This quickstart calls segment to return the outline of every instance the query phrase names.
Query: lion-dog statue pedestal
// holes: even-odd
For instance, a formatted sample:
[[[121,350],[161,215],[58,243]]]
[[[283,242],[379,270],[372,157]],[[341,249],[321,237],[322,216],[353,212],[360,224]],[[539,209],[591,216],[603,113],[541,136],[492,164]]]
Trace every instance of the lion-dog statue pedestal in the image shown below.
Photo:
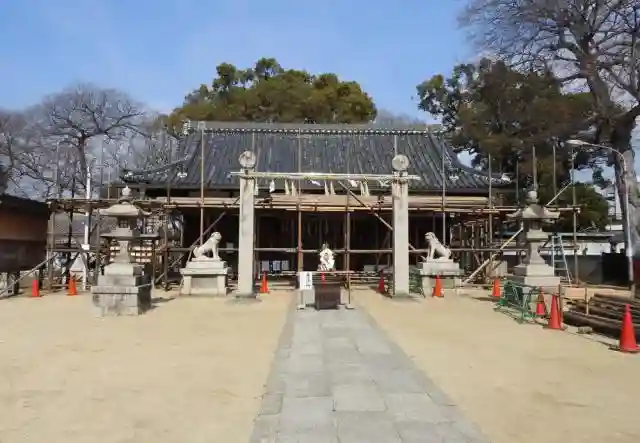
[[[442,287],[445,289],[455,288],[459,286],[462,273],[458,263],[454,262],[451,256],[451,252],[447,247],[442,244],[433,232],[429,232],[424,236],[428,246],[428,251],[426,259],[421,262],[420,273],[423,293],[427,295],[431,294],[436,280],[436,276],[440,276]]]
[[[186,265],[186,267],[180,270],[183,277],[183,283],[180,292],[181,295],[192,295],[223,296],[227,296],[227,285],[226,287],[228,268],[226,262],[222,260],[218,254],[218,246],[221,239],[221,234],[215,231],[207,241],[193,250],[193,257]]]

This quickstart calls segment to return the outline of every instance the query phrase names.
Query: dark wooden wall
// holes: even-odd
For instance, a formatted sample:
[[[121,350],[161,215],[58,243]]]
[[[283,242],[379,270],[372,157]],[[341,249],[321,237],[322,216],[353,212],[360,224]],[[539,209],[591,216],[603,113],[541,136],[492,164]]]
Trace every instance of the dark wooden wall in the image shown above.
[[[296,211],[263,211],[256,211],[256,248],[269,248],[290,249],[290,251],[256,251],[256,261],[288,261],[288,270],[293,271],[298,269],[297,255],[298,239],[298,215]],[[361,271],[365,265],[382,265],[391,264],[392,232],[370,212],[351,212],[350,221],[350,270]],[[302,250],[313,250],[303,254],[303,270],[316,270],[318,265],[318,253],[324,243],[337,252],[336,261],[336,269],[345,269],[345,249],[346,214],[341,212],[316,213],[302,212]],[[420,213],[411,213],[409,222],[410,242],[416,249],[425,249],[424,233],[432,231],[440,238],[442,231],[442,220],[440,214]],[[219,221],[213,231],[221,232],[222,238],[220,248],[238,248],[238,218],[237,213],[229,211]],[[198,239],[200,232],[200,212],[196,209],[183,212],[185,217],[184,246],[189,246]],[[235,270],[237,263],[237,252],[224,250],[219,254]],[[205,215],[205,230],[224,210],[206,210]],[[379,214],[391,225],[391,213]],[[419,254],[412,254],[412,263],[417,263]]]
[[[48,222],[49,218],[49,211],[45,204],[24,199],[20,199],[9,196],[1,196],[0,201],[0,272],[15,272],[28,270],[38,265],[45,259]]]

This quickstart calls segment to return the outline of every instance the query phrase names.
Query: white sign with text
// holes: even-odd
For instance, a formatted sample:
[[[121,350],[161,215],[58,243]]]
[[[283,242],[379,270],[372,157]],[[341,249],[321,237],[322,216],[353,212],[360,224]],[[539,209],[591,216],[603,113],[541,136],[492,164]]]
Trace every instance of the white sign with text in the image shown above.
[[[299,272],[299,288],[302,290],[309,290],[313,289],[313,272],[305,271],[301,271],[303,272]]]

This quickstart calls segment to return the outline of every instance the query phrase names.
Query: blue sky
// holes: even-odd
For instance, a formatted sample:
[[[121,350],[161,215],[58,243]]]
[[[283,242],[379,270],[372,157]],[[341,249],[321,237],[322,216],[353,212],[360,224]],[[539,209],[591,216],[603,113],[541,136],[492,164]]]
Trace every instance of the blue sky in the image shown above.
[[[468,60],[472,53],[456,23],[459,1],[428,2],[416,0],[404,0],[395,7],[364,0],[341,1],[335,0],[313,3],[290,0],[183,0],[179,1],[123,0],[19,0],[0,1],[0,14],[2,18],[0,58],[4,80],[0,83],[0,106],[17,108],[37,102],[44,94],[54,92],[76,81],[87,81],[124,90],[151,107],[166,110],[180,104],[185,94],[202,83],[211,82],[216,64],[226,61],[245,68],[262,56],[276,57],[284,67],[304,68],[312,72],[335,72],[345,79],[357,80],[371,94],[379,107],[420,117],[415,100],[415,85],[435,73],[448,72],[455,63]]]
[[[379,108],[428,119],[427,115],[418,111],[414,92],[417,84],[436,73],[448,73],[455,64],[468,61],[477,56],[457,25],[456,16],[464,2],[460,0],[430,1],[404,0],[395,7],[364,0],[326,0],[320,3],[309,3],[296,0],[183,0],[179,1],[165,0],[0,0],[0,17],[4,18],[0,31],[0,64],[3,80],[0,84],[0,108],[19,108],[38,102],[43,95],[55,92],[75,82],[90,82],[123,90],[155,110],[167,111],[181,103],[184,96],[202,83],[211,83],[217,63],[228,62],[247,68],[260,57],[275,57],[283,66],[306,69],[313,73],[334,72],[344,79],[357,80],[374,99]]]

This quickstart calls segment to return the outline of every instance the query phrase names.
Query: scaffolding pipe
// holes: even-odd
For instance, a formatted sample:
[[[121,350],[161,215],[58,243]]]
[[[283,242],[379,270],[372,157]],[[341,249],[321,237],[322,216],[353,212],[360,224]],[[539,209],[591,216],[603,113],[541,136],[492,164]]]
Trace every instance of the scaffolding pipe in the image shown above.
[[[446,183],[445,166],[446,168],[445,159],[445,146],[446,145],[442,144],[442,149],[441,153],[442,159],[441,165],[442,169],[441,172],[442,184],[441,207],[442,212],[441,217],[442,227],[441,240],[443,244],[447,244],[446,233],[446,214],[445,210],[446,206]]]
[[[524,227],[521,223],[521,227],[517,230],[515,234],[513,235],[499,248],[497,252],[493,254],[490,258],[481,264],[463,283],[466,284],[470,282],[483,268],[503,251],[508,244],[512,241],[524,230]],[[560,194],[567,188],[565,187],[558,192],[545,206],[547,206],[557,199]]]
[[[240,172],[230,172],[229,176],[240,176],[258,179],[270,179],[274,180],[279,179],[295,181],[316,180],[333,180],[337,181],[342,180],[367,181],[387,181],[399,178],[391,174],[372,174],[328,173],[300,172],[287,173],[269,172]],[[410,180],[422,180],[418,175],[403,175],[401,179]]]
[[[390,230],[388,231],[393,231],[393,226],[386,221],[369,206],[361,200],[359,199],[357,195],[344,184],[340,181],[338,181],[339,185],[343,187],[355,200],[365,208],[366,208],[383,224]],[[414,251],[417,249],[409,243],[409,250]]]
[[[96,234],[97,252],[95,258],[95,265],[93,279],[93,284],[97,286],[101,267],[101,244],[102,240],[101,233],[101,222],[102,222],[100,209],[96,210],[96,222],[95,224]],[[102,189],[104,178],[104,159],[105,143],[103,138],[101,144],[101,149],[99,171],[99,181],[97,194],[99,199],[102,197]],[[91,241],[89,241],[89,249],[91,249]]]
[[[572,205],[574,210],[572,215],[573,229],[573,238],[574,246],[573,248],[574,252],[573,256],[574,272],[574,281],[579,285],[579,270],[577,234],[577,212],[575,211],[575,207],[577,203],[577,199],[575,181],[575,166],[574,149],[572,145],[572,168],[570,174],[572,189]],[[627,231],[628,233],[630,228],[627,223]],[[631,264],[631,271],[633,270],[633,265]],[[569,273],[568,269],[566,273]],[[631,247],[630,245],[627,247]],[[629,273],[631,276],[631,272]]]
[[[199,238],[191,244],[186,252],[191,252],[194,246],[199,243],[202,244],[202,240],[204,236],[208,234],[227,213],[229,211],[225,210],[218,217],[206,230],[201,233]],[[174,266],[182,259],[183,255],[172,262],[171,265],[166,267],[164,272],[160,276],[155,279],[155,283],[159,282],[163,278],[170,268]],[[169,250],[173,251],[177,249],[172,248]],[[169,289],[165,287],[165,290]],[[238,197],[236,201],[240,198]]]
[[[85,291],[87,290],[89,270],[89,262],[90,236],[89,234],[90,230],[92,210],[91,206],[88,206],[85,212],[84,231],[82,248],[85,252],[83,255],[84,260],[83,275],[82,290]],[[91,167],[87,161],[86,174],[85,196],[87,200],[91,199],[91,178],[92,180]]]
[[[51,262],[56,255],[51,255],[53,256],[48,257],[37,265],[25,273],[20,276],[19,278],[15,280],[11,286],[7,285],[7,286],[4,290],[0,291],[0,298],[4,298],[5,295],[11,291],[13,286],[25,278],[31,275],[35,272],[40,270],[40,268]]]
[[[489,209],[492,209],[493,207],[492,168],[492,158],[490,154],[488,154],[488,165],[489,187]],[[490,212],[488,222],[488,242],[490,248],[493,244],[493,216]],[[493,272],[494,268],[493,264],[493,260],[490,256],[490,266],[488,275],[489,279],[493,276]]]
[[[276,252],[294,254],[299,252],[303,254],[318,254],[318,249],[299,249],[296,247],[261,247],[255,248],[256,252]],[[335,253],[370,254],[388,254],[393,252],[393,248],[363,249],[355,249],[337,248],[331,250]],[[495,248],[448,248],[453,252],[504,252],[505,249]],[[194,248],[182,247],[172,247],[166,249],[170,252],[186,253],[191,251]],[[239,249],[235,247],[225,248],[227,247],[217,248],[221,252],[237,252]],[[426,253],[429,249],[416,249],[409,252],[415,254]],[[519,251],[524,250],[524,248],[509,248],[508,251]]]
[[[474,277],[500,254],[506,247],[510,243],[525,229],[521,227],[516,233],[515,233],[507,240],[503,244],[490,258],[486,260],[474,271],[472,273],[463,283],[466,284],[470,282]]]
[[[169,220],[172,210],[164,206],[163,211],[164,216],[163,220],[164,226],[163,231],[164,251],[162,251],[163,257],[163,270],[160,278],[164,278],[163,284],[165,291],[169,290],[168,274],[169,272],[169,254],[167,249],[168,243]],[[167,205],[171,204],[171,181],[169,178],[166,183],[166,199]],[[169,140],[169,163],[173,163],[173,144]],[[166,127],[162,134],[163,134],[162,141],[163,147],[166,147]],[[155,287],[159,279],[156,279],[154,273],[153,286]]]

